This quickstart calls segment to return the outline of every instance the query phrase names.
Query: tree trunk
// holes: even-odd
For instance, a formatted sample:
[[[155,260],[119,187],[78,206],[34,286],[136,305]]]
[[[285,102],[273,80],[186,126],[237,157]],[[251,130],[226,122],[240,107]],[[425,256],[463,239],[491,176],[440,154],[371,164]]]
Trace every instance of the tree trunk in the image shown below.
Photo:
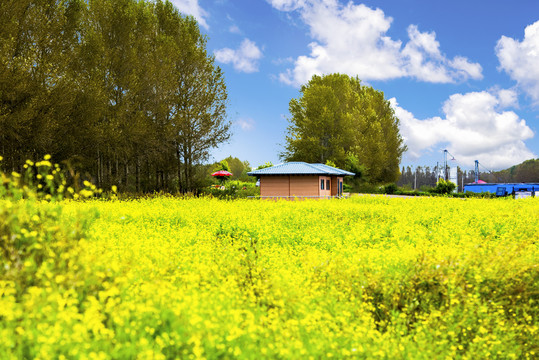
[[[149,160],[147,157],[146,162],[146,170],[147,180],[145,185],[146,185],[144,190],[145,192],[149,191],[151,181],[151,177],[150,168]]]
[[[128,186],[128,174],[129,172],[127,160],[124,163],[124,177],[123,181],[124,185],[124,189],[127,190]]]
[[[176,147],[177,163],[177,167],[178,185],[178,190],[181,194],[182,193],[181,168],[181,159],[180,150],[178,145],[176,142]]]
[[[166,192],[167,188],[165,181],[165,173],[163,169],[160,173],[161,173],[161,186]]]
[[[139,193],[140,191],[140,170],[139,159],[137,156],[135,162],[136,170],[135,168],[136,176],[136,192]]]
[[[97,150],[97,178],[96,176],[97,186],[99,188],[101,188],[101,184],[100,169],[100,153],[98,148]]]
[[[117,156],[115,156],[115,183],[120,182],[121,182],[121,179],[119,173],[119,161]]]
[[[185,183],[185,190],[187,193],[190,189],[190,184],[189,171],[188,167],[189,169],[188,159],[184,157],[184,171],[185,179],[184,177]]]

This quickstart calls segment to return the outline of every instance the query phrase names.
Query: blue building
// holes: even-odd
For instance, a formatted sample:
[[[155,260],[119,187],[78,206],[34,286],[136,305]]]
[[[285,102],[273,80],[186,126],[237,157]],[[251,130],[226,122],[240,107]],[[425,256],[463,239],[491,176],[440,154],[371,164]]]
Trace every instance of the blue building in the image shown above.
[[[487,192],[494,193],[498,196],[502,196],[513,195],[520,193],[531,193],[531,195],[537,194],[539,197],[539,183],[471,183],[464,185],[464,192],[469,192],[478,193]]]

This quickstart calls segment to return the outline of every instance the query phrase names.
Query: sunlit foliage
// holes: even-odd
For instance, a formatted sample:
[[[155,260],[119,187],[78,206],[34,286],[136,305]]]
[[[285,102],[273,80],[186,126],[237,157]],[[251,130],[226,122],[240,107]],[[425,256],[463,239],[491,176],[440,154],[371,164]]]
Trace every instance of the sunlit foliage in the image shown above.
[[[223,73],[206,47],[208,40],[193,17],[182,15],[169,0],[1,0],[0,5],[0,152],[5,158],[1,168],[5,171],[19,171],[26,158],[36,158],[50,153],[58,162],[68,163],[77,171],[94,180],[99,187],[118,186],[122,192],[191,191],[202,188],[200,168],[214,148],[230,138],[230,122],[226,119],[227,91]]]

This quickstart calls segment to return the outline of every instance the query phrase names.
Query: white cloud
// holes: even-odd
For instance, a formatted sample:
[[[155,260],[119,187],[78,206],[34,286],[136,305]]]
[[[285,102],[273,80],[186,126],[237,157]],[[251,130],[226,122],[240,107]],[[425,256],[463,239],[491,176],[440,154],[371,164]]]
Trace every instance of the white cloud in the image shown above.
[[[481,65],[478,63],[473,63],[469,62],[467,58],[460,56],[455,56],[453,60],[449,61],[449,67],[453,69],[455,78],[459,78],[465,80],[469,78],[479,80],[483,78]]]
[[[294,62],[294,59],[291,57],[287,57],[285,58],[279,58],[272,60],[272,63],[275,65],[279,66],[285,64],[289,64]]]
[[[408,147],[408,155],[412,158],[418,158],[428,151],[432,150],[435,145],[444,145],[457,159],[462,164],[472,164],[476,159],[494,169],[506,168],[536,156],[526,146],[524,141],[533,137],[534,133],[515,112],[502,110],[508,103],[507,99],[512,97],[510,89],[493,93],[487,92],[473,92],[465,94],[454,94],[445,102],[443,108],[444,118],[436,117],[423,120],[416,119],[412,113],[399,106],[395,98],[390,99],[391,104],[395,111],[396,116],[400,119],[401,132]]]
[[[499,39],[496,48],[496,53],[500,62],[500,68],[508,73],[511,78],[517,81],[518,85],[528,94],[535,104],[539,106],[539,20],[533,24],[526,27],[525,32],[524,39],[520,41],[504,36]]]
[[[281,11],[292,11],[297,9],[305,5],[306,1],[307,0],[269,0],[272,6]]]
[[[394,40],[386,35],[392,22],[392,17],[386,17],[381,9],[372,9],[362,4],[356,5],[351,1],[344,5],[337,0],[268,0],[277,10],[290,12],[297,11],[303,22],[310,28],[310,35],[314,41],[309,44],[310,54],[300,56],[296,59],[294,68],[280,75],[281,81],[298,86],[306,82],[315,74],[338,72],[357,75],[363,80],[383,80],[404,77],[410,77],[429,82],[453,82],[470,78],[482,79],[480,64],[470,62],[460,55],[451,60],[441,53],[440,44],[436,41],[434,32],[421,33],[415,25],[408,26],[409,41],[403,48],[401,40]]]
[[[497,89],[497,94],[500,104],[500,106],[505,108],[509,107],[513,107],[518,108],[518,95],[516,91],[511,89],[499,89],[498,91]]]
[[[207,30],[210,28],[206,21],[206,17],[208,16],[208,13],[202,9],[198,3],[198,0],[171,0],[171,3],[183,14],[187,15],[191,15],[197,20],[199,24]]]
[[[229,28],[229,32],[236,34],[241,34],[241,32],[240,28],[236,25],[231,25]]]
[[[261,50],[257,47],[255,43],[248,39],[244,39],[239,48],[236,50],[228,48],[219,49],[214,52],[217,61],[227,64],[232,64],[237,71],[249,73],[258,71],[258,60],[263,56]]]
[[[482,79],[482,69],[480,65],[476,63],[471,63],[465,58],[461,56],[457,56],[452,60],[447,59],[441,52],[439,43],[434,32],[427,32],[421,33],[415,25],[410,25],[408,28],[409,41],[401,52],[403,58],[407,76],[415,77],[416,79],[429,82],[446,83],[454,82],[456,80],[466,80],[467,78]]]
[[[237,123],[243,131],[250,131],[254,129],[255,125],[255,121],[251,118],[240,118],[237,122]]]

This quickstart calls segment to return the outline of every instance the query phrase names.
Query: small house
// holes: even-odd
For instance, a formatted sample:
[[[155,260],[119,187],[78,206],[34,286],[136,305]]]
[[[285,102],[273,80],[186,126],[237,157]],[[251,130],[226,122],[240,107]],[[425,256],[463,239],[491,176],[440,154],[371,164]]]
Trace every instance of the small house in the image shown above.
[[[248,175],[257,177],[260,181],[260,192],[262,198],[270,197],[281,198],[325,198],[329,197],[342,196],[343,192],[343,180],[344,176],[353,176],[353,173],[323,164],[313,164],[302,162],[289,162],[249,172]]]

